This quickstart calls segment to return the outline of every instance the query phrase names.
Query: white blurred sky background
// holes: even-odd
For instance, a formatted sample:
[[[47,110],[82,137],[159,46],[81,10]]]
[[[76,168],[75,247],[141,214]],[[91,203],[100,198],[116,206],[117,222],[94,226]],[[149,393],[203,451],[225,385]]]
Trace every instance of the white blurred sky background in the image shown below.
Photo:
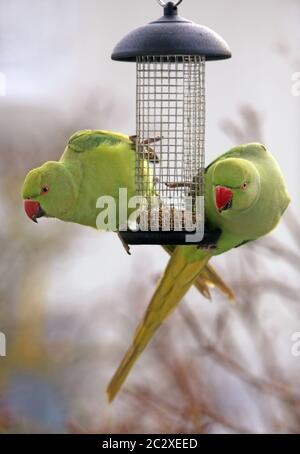
[[[155,0],[85,0],[29,0],[0,0],[0,34],[1,42],[0,69],[7,77],[7,96],[0,98],[1,103],[33,104],[54,109],[65,119],[75,117],[81,101],[88,99],[111,112],[99,121],[95,117],[92,124],[84,121],[80,127],[106,129],[135,133],[135,64],[114,62],[110,58],[113,47],[127,32],[160,16],[162,9]],[[206,161],[210,162],[214,157],[236,144],[220,129],[223,119],[229,118],[239,122],[239,110],[242,105],[249,105],[261,115],[264,141],[278,161],[286,177],[295,210],[299,209],[299,189],[300,97],[292,97],[292,74],[300,70],[299,46],[300,42],[300,4],[298,0],[276,0],[253,1],[249,2],[236,0],[184,0],[180,7],[180,15],[213,28],[229,43],[233,56],[231,60],[207,63],[207,104]],[[126,269],[137,267],[141,259],[149,261],[149,268],[158,271],[166,264],[166,254],[157,247],[137,247],[129,261],[115,237],[110,234],[101,235],[89,229],[73,227],[78,231],[77,247],[64,263],[56,264],[54,276],[61,276],[64,270],[64,280],[54,278],[52,304],[59,304],[66,293],[83,294],[87,297],[97,291],[113,292],[116,279],[126,280]],[[40,222],[39,228],[47,229],[46,222]],[[276,235],[284,234],[283,229],[279,227]],[[56,150],[58,159],[63,150]],[[38,155],[35,164],[41,164]],[[45,137],[46,142],[52,137]]]
[[[7,77],[7,95],[10,100],[16,98],[38,103],[52,104],[70,115],[75,100],[92,92],[95,97],[99,89],[99,104],[111,101],[116,111],[114,116],[100,123],[99,128],[109,128],[133,133],[135,126],[135,71],[134,64],[114,62],[110,60],[111,51],[118,40],[131,29],[158,17],[162,11],[155,0],[116,0],[112,1],[98,0],[55,0],[47,1],[1,0],[0,5],[1,42],[0,69]],[[211,27],[228,41],[234,57],[228,61],[208,63],[207,71],[207,161],[233,144],[218,127],[224,117],[236,118],[239,105],[248,103],[255,107],[266,118],[264,125],[266,143],[277,157],[291,183],[297,179],[296,151],[299,143],[299,97],[291,97],[291,77],[293,72],[300,71],[299,45],[300,41],[300,5],[298,0],[288,0],[283,3],[279,0],[266,0],[262,1],[214,0],[210,1],[184,0],[180,7],[180,13],[188,18]],[[101,99],[102,90],[107,94],[105,100]]]

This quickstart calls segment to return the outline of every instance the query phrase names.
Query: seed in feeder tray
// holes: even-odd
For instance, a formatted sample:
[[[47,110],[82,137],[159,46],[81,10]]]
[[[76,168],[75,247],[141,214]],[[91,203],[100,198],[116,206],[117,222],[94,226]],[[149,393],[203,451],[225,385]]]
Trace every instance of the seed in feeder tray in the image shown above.
[[[181,231],[187,229],[192,230],[196,228],[197,222],[197,217],[196,213],[192,212],[188,213],[184,211],[176,209],[174,206],[164,207],[160,206],[159,208],[151,209],[148,211],[143,211],[137,219],[138,223],[143,230],[156,231]]]

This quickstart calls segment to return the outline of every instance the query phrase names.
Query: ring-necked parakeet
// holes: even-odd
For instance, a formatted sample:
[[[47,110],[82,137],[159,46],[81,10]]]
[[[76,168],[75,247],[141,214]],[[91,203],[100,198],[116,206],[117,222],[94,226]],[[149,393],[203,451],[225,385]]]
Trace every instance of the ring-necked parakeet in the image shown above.
[[[129,198],[135,195],[135,187],[133,173],[135,166],[135,158],[132,143],[128,137],[121,134],[104,131],[79,131],[71,137],[65,150],[59,161],[50,161],[37,168],[30,171],[26,177],[23,186],[22,193],[24,200],[24,207],[27,214],[34,221],[41,216],[54,217],[63,221],[72,222],[97,228],[96,221],[100,210],[96,205],[97,199],[102,195],[111,196],[118,202],[119,197],[119,187],[127,188]],[[117,211],[116,230],[118,229],[118,213]]]
[[[218,158],[207,167],[205,174],[205,222],[213,229],[217,228],[221,230],[221,234],[217,242],[215,249],[206,251],[198,249],[195,245],[177,247],[171,257],[164,274],[138,327],[132,343],[108,387],[108,397],[110,401],[114,398],[131,369],[133,365],[165,318],[172,312],[203,270],[212,256],[218,255],[265,235],[275,228],[290,201],[283,176],[279,167],[274,159],[264,146],[253,143],[234,148]]]
[[[57,218],[61,220],[96,227],[96,219],[100,209],[96,207],[96,202],[99,197],[104,195],[113,197],[118,202],[120,187],[127,188],[128,199],[135,194],[135,155],[136,151],[135,138],[114,132],[85,130],[72,135],[64,152],[59,161],[50,161],[37,168],[30,171],[24,181],[22,192],[25,210],[30,219],[37,222],[37,218],[44,216]],[[234,299],[234,294],[212,267],[207,266],[195,284],[198,289],[205,297],[210,298],[209,286],[217,286],[230,300]],[[149,152],[149,159],[156,159],[151,148],[147,145],[144,154]],[[145,165],[145,178],[149,169]],[[115,229],[118,230],[118,218]],[[167,252],[172,253],[171,246]],[[156,138],[151,141],[160,139]]]

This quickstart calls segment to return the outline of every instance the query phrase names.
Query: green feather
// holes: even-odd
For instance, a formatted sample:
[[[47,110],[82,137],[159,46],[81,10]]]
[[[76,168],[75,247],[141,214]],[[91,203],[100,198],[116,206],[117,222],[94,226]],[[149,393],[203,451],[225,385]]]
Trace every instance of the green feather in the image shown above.
[[[68,147],[74,151],[80,153],[90,150],[97,149],[101,145],[113,146],[124,142],[132,145],[132,144],[128,136],[121,134],[108,131],[94,130],[83,130],[75,133],[71,136],[68,142]]]

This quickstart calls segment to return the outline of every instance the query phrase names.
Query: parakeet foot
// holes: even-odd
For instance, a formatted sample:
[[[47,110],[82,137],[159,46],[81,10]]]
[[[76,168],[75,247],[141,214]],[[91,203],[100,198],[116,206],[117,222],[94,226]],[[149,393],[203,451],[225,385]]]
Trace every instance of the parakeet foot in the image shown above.
[[[131,140],[135,147],[136,152],[137,152],[143,156],[141,157],[148,159],[150,163],[151,162],[159,163],[159,159],[153,148],[152,148],[148,145],[151,144],[161,140],[161,137],[157,136],[153,138],[151,138],[145,139],[140,142],[140,145],[142,145],[142,150],[141,152],[140,147],[136,148],[137,142],[137,135],[133,135],[128,138]]]
[[[216,249],[217,245],[217,243],[221,234],[221,230],[219,229],[213,230],[213,231],[205,229],[204,237],[203,238],[201,242],[197,244],[197,248],[206,251],[211,251]]]
[[[215,243],[213,244],[206,244],[202,245],[201,243],[197,245],[197,249],[200,249],[206,251],[211,251],[216,249],[216,245]]]

